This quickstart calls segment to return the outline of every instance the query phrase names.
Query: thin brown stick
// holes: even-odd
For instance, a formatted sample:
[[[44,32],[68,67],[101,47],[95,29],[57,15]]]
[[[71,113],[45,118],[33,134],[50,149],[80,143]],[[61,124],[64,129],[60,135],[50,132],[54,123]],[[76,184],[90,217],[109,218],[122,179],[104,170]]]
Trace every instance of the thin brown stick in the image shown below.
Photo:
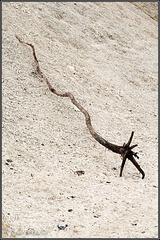
[[[138,159],[137,153],[135,153],[132,151],[130,150],[137,146],[137,144],[135,145],[130,146],[134,134],[133,130],[127,144],[123,144],[123,146],[119,146],[112,143],[111,143],[100,136],[94,129],[91,123],[91,121],[89,113],[77,102],[71,92],[62,93],[58,92],[54,89],[45,75],[41,70],[38,60],[36,56],[35,49],[33,45],[29,43],[23,41],[16,35],[15,34],[16,37],[19,41],[20,42],[30,46],[32,48],[33,52],[34,59],[36,64],[37,71],[40,75],[46,82],[50,91],[56,95],[62,97],[69,97],[73,104],[84,114],[86,122],[87,128],[88,128],[90,133],[96,141],[97,141],[102,145],[112,151],[116,153],[121,154],[123,160],[122,163],[120,172],[120,176],[122,176],[122,172],[127,158],[130,160],[142,175],[142,178],[144,178],[145,174],[143,170],[141,169],[139,164],[136,161],[133,156],[137,157]]]

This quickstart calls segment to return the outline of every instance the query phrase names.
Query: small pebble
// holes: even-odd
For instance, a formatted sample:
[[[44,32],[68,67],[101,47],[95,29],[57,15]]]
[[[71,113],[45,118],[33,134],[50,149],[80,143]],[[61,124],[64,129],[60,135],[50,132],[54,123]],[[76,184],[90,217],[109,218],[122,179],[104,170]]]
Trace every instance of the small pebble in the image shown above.
[[[75,196],[71,196],[71,198],[75,198]]]
[[[74,66],[68,66],[72,72],[73,70],[74,72]]]
[[[111,169],[116,170],[118,169],[114,167]]]
[[[35,234],[35,230],[32,228],[28,228],[27,232],[26,230],[26,235],[32,235],[30,234],[34,235]]]
[[[62,222],[58,224],[57,227],[61,230],[63,230],[67,227],[69,226],[64,222]]]
[[[8,162],[14,162],[10,159],[5,160]]]
[[[68,209],[68,212],[72,212],[74,210],[72,209]]]
[[[99,218],[101,216],[99,215],[94,215],[94,218]]]
[[[73,173],[75,173],[79,176],[85,174],[85,172],[81,170],[76,171]]]

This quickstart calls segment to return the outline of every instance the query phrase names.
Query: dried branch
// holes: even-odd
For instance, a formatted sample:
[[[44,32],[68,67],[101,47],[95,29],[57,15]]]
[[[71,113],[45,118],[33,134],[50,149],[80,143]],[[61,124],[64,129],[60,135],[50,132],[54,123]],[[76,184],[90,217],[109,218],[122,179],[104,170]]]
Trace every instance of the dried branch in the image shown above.
[[[123,146],[119,146],[111,143],[100,136],[94,129],[91,123],[91,121],[89,113],[77,102],[72,94],[73,93],[68,92],[64,93],[57,92],[52,86],[45,75],[41,70],[38,60],[36,56],[35,49],[33,45],[29,43],[23,41],[16,35],[15,34],[16,37],[19,41],[20,42],[30,46],[32,48],[33,52],[34,59],[36,64],[37,71],[40,75],[46,82],[50,91],[56,95],[62,97],[69,97],[73,104],[84,114],[86,122],[87,128],[88,128],[90,133],[96,141],[97,141],[102,145],[112,151],[121,155],[122,157],[122,163],[120,171],[120,176],[122,176],[123,169],[127,158],[130,160],[142,175],[142,180],[145,176],[145,174],[144,172],[136,161],[134,157],[137,157],[138,159],[137,153],[136,153],[131,150],[137,146],[137,144],[135,145],[130,146],[134,134],[133,130],[127,144],[124,143]]]

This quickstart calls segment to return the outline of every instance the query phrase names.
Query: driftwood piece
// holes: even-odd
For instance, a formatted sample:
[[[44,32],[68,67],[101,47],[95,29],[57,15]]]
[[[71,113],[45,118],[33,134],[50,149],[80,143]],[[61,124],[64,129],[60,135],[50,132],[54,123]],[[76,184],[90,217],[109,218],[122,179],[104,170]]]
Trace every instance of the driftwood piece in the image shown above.
[[[41,70],[39,63],[37,59],[34,46],[31,44],[23,41],[16,35],[15,34],[16,37],[19,41],[20,42],[30,46],[32,49],[37,71],[40,75],[46,82],[50,91],[56,95],[62,97],[69,97],[72,103],[84,114],[86,122],[87,128],[88,128],[90,133],[96,141],[97,141],[102,145],[112,151],[121,155],[122,157],[122,162],[120,172],[120,178],[122,175],[123,169],[127,158],[128,159],[134,164],[134,165],[142,175],[142,179],[144,179],[145,175],[144,171],[142,170],[140,166],[135,159],[135,157],[138,158],[137,153],[132,151],[132,149],[136,147],[137,145],[138,144],[130,146],[134,134],[133,130],[130,137],[127,143],[119,146],[112,143],[111,143],[100,136],[94,129],[91,123],[91,121],[89,113],[77,102],[71,92],[62,93],[58,92],[54,89],[45,75]]]

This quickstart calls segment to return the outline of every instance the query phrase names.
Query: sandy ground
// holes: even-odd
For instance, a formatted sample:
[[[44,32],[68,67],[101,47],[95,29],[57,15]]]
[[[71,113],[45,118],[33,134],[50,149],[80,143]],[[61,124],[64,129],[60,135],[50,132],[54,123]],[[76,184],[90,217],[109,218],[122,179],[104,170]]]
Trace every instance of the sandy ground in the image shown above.
[[[3,139],[3,163],[2,167],[3,187],[3,217],[4,225],[3,236],[41,238],[84,238],[158,238],[158,233],[158,132],[158,79],[157,75],[158,67],[158,56],[157,3],[145,3],[141,4],[108,2],[90,3],[73,2],[67,3],[57,3],[53,2],[43,3],[30,2],[22,3],[11,3],[4,2],[2,6],[3,47],[2,51],[3,69],[2,83],[3,91],[2,107],[3,117],[2,135]],[[87,109],[91,116],[93,126],[102,137],[116,144],[121,145],[128,140],[132,130],[136,131],[132,144],[138,144],[139,162],[146,175],[145,179],[141,180],[141,175],[133,165],[128,160],[125,166],[123,177],[119,177],[121,159],[119,155],[107,150],[92,138],[86,126],[83,114],[67,99],[55,96],[49,91],[45,82],[35,74],[35,65],[31,49],[27,46],[20,44],[15,37],[15,33],[24,40],[34,44],[41,68],[47,76],[54,88],[60,91],[70,91],[81,105]],[[68,226],[63,230],[59,230],[56,225],[64,221]],[[86,174],[79,176],[73,172],[82,169]]]

